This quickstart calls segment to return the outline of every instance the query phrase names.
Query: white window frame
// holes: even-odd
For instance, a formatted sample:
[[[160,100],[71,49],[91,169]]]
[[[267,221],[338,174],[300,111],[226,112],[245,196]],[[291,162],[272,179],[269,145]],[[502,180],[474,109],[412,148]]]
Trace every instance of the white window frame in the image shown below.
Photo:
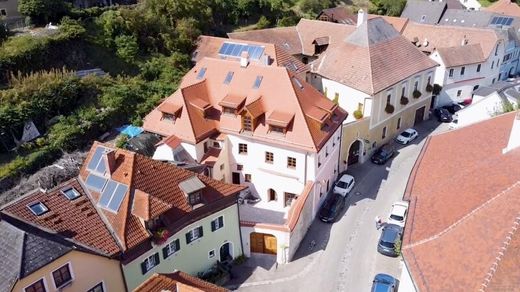
[[[102,291],[104,292],[108,291],[106,290],[106,286],[103,279],[101,282],[97,283],[88,290],[86,291],[90,291],[91,290],[99,284],[101,284]]]
[[[178,238],[173,240],[164,246],[168,249],[168,253],[166,258],[168,258],[173,255],[180,251],[180,239]],[[179,245],[179,249],[176,250],[172,252],[172,248],[171,248],[178,239]]]
[[[210,222],[216,222],[215,226],[215,230],[212,230],[212,232],[215,232],[221,229],[225,226],[225,220],[224,215],[221,215],[216,217]],[[222,226],[218,226],[218,220],[221,216],[222,218]]]
[[[401,85],[401,96],[409,97],[406,95],[408,95],[407,92],[407,82],[403,82]]]
[[[197,226],[188,231],[188,234],[189,232],[192,236],[191,239],[190,244],[199,239],[202,238],[198,232],[198,228],[202,226],[199,226],[201,225]],[[197,237],[194,236],[195,232],[196,229],[197,231]]]
[[[144,259],[144,262],[148,262],[147,263],[151,262],[150,258],[151,259],[154,259],[155,255],[156,254],[159,252],[154,252],[153,254]],[[148,264],[147,265],[147,269],[146,273],[147,273],[153,269],[155,267],[159,265],[160,261],[160,259],[158,263],[154,263],[154,265],[149,267],[148,268]]]
[[[23,288],[23,292],[25,292],[27,288],[31,286],[37,282],[41,280],[43,280],[43,284],[46,292],[49,292],[50,291],[46,282],[46,278],[44,277],[40,278],[38,278],[38,279],[30,283],[30,284]]]
[[[416,76],[414,79],[414,92],[415,90],[420,91],[421,86],[420,82],[421,84],[420,76]],[[417,83],[417,87],[416,85]]]
[[[453,78],[454,74],[454,69],[452,68],[451,67],[448,71],[448,76],[449,78]]]
[[[50,274],[54,288],[57,290],[66,286],[73,282],[75,279],[75,277],[72,268],[71,262],[69,261],[62,265],[61,265],[56,269],[52,270],[52,271]],[[57,288],[53,274],[56,271],[65,266],[66,265],[68,265],[69,272],[71,276],[71,279],[60,286],[58,287]]]
[[[209,251],[208,254],[208,259],[214,258],[216,256],[216,252],[215,249],[213,249]],[[213,255],[210,254],[213,252]]]

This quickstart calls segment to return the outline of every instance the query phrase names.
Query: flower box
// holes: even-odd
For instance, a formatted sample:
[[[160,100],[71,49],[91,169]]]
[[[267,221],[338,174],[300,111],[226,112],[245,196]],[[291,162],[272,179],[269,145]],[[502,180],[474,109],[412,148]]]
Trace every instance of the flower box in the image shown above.
[[[388,103],[389,104],[386,104],[385,110],[388,114],[392,114],[394,111],[395,110],[394,106]]]
[[[400,103],[401,105],[405,105],[408,104],[409,101],[407,97],[403,96],[400,98]]]
[[[423,94],[419,91],[418,90],[414,90],[413,95],[413,97],[417,99],[418,98]]]

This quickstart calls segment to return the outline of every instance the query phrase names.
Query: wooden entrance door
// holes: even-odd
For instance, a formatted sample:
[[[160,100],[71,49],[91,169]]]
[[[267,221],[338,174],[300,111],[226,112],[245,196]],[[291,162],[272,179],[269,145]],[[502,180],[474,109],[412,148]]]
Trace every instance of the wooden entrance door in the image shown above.
[[[251,252],[269,254],[277,255],[277,243],[276,238],[272,235],[260,233],[251,233],[250,238]]]
[[[425,108],[424,106],[416,110],[415,116],[415,120],[414,125],[416,125],[420,123],[424,120]]]
[[[235,184],[240,184],[240,173],[236,172],[233,172],[232,175],[232,183]]]

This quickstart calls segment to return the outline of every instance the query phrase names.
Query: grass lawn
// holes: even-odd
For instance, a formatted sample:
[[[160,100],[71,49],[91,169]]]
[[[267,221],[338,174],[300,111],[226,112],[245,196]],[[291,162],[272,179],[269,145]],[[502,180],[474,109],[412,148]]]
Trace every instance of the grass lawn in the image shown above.
[[[494,3],[495,2],[493,2],[489,0],[479,0],[479,2],[483,7],[487,7]]]

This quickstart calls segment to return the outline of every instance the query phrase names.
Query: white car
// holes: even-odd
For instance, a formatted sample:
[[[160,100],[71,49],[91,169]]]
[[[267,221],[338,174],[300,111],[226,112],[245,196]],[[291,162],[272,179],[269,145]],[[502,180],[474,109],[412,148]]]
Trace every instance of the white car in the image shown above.
[[[395,141],[401,144],[405,145],[412,141],[416,138],[418,137],[418,133],[415,129],[411,128],[409,128],[404,131],[395,138]]]
[[[458,127],[458,120],[455,116],[453,120],[450,124],[449,122],[448,128],[451,130],[457,129]]]
[[[400,202],[396,202],[392,205],[392,209],[389,216],[387,223],[390,224],[394,224],[399,226],[404,227],[406,220],[407,212],[409,203],[404,201],[398,201]]]
[[[333,190],[334,193],[342,195],[344,197],[346,197],[350,191],[351,191],[354,186],[355,182],[355,180],[353,176],[346,174],[345,174],[341,176],[341,177],[336,183]]]

